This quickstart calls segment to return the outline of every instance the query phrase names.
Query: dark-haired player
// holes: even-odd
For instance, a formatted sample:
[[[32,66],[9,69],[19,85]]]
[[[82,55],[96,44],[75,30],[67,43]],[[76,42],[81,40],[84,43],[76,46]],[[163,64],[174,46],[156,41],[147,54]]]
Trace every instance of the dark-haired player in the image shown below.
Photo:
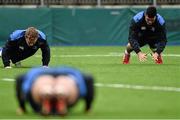
[[[157,14],[157,11],[155,7],[154,6],[150,6],[144,11],[137,13],[132,19],[129,30],[129,35],[128,39],[129,41],[126,47],[126,49],[123,58],[123,64],[129,64],[130,58],[130,54],[133,50],[137,54],[139,61],[146,61],[147,57],[147,54],[142,52],[140,48],[145,45],[148,44],[150,48],[152,51],[152,57],[156,64],[162,64],[163,62],[161,53],[162,53],[166,45],[167,40],[166,35],[166,30],[165,21],[161,15]]]

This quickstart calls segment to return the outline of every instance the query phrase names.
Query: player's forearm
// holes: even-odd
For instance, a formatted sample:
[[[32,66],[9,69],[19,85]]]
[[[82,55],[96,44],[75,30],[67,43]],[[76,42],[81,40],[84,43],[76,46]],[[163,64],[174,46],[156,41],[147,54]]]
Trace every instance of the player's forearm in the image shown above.
[[[48,65],[50,61],[50,51],[49,47],[47,48],[46,49],[42,51],[42,65],[44,66],[48,66]]]
[[[85,98],[86,106],[85,110],[88,111],[91,109],[92,103],[94,99],[95,94],[94,87],[94,78],[90,75],[84,74],[83,76],[86,84],[87,90],[87,94]]]
[[[2,53],[2,59],[4,66],[5,67],[10,66],[10,59],[7,51],[6,50],[5,48]]]
[[[160,42],[159,41],[156,52],[159,54],[161,54],[161,52],[163,52],[165,48],[167,41],[165,40]]]
[[[159,55],[162,51],[163,53],[163,51],[165,48],[167,42],[166,29],[166,28],[165,23],[162,27],[161,25],[160,33],[159,37],[160,35],[159,39],[160,41],[157,45],[157,49],[156,51]]]
[[[44,56],[42,60],[42,65],[44,66],[48,66],[48,65],[50,61],[50,55],[46,56]]]
[[[22,86],[25,75],[24,74],[22,75],[17,76],[16,80],[15,84],[16,82],[15,86],[16,90],[16,95],[18,102],[19,106],[19,110],[22,112],[26,112],[25,103],[25,97],[23,93],[21,87],[22,89]]]
[[[135,22],[132,20],[129,30],[129,39],[128,37],[129,41],[129,42],[131,46],[136,53],[139,53],[141,51],[140,48],[139,44],[136,38],[137,38],[138,31],[137,33],[136,29],[137,31],[137,26]]]
[[[130,38],[129,41],[130,44],[133,49],[136,53],[139,53],[141,51],[140,48],[139,44],[136,39]]]

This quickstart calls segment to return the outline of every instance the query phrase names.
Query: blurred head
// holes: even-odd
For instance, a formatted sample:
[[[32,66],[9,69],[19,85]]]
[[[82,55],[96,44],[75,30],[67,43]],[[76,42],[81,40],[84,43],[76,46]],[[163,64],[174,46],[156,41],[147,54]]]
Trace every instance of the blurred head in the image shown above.
[[[38,38],[38,30],[37,32],[36,28],[33,27],[29,27],[29,29],[28,27],[25,33],[25,38],[26,42],[28,45],[29,46],[33,46],[36,42]]]
[[[152,25],[155,21],[156,19],[157,11],[155,7],[153,6],[151,6],[147,8],[145,14],[145,20],[148,25]]]

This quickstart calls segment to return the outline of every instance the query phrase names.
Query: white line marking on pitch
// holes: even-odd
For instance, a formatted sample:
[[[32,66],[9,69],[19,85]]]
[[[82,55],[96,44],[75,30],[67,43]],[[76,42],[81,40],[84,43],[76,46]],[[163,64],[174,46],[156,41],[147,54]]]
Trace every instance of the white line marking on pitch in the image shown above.
[[[77,55],[52,55],[52,57],[58,57],[62,58],[69,57],[116,57],[123,56],[123,53],[111,53],[109,54],[91,54]],[[180,54],[163,54],[164,57],[180,57]],[[41,57],[41,55],[35,55],[35,57]],[[135,56],[135,54],[132,54],[132,56]],[[149,53],[148,55],[150,55]]]
[[[1,80],[10,82],[15,81],[15,79],[9,78],[4,78]]]
[[[180,92],[180,88],[174,87],[160,86],[149,86],[137,85],[123,84],[110,84],[96,83],[95,86],[100,87],[116,88],[123,88],[128,89],[143,90],[147,90],[162,91],[167,91],[176,92]]]
[[[101,83],[96,83],[95,86],[97,87],[112,88],[118,88],[127,89],[142,90],[147,90],[160,91],[164,91],[168,92],[166,91],[173,92],[180,92],[180,88],[174,87],[160,86],[149,86],[137,85],[123,84],[107,84],[109,83],[105,84]],[[12,82],[16,80],[14,79],[9,78],[5,78],[1,80],[5,81]]]

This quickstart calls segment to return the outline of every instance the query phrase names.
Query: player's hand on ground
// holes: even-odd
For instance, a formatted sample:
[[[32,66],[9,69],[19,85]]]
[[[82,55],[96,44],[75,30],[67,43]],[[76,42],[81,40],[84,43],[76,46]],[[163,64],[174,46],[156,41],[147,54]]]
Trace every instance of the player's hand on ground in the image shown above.
[[[19,108],[16,110],[16,114],[19,115],[23,115],[25,112],[20,108]]]
[[[158,58],[159,54],[156,52],[154,53],[152,53],[152,59],[156,61],[158,60]]]
[[[143,53],[144,52],[140,52],[137,54],[138,56],[139,61],[143,62],[147,60],[147,54]]]
[[[10,66],[6,66],[5,69],[9,69],[13,67]]]

